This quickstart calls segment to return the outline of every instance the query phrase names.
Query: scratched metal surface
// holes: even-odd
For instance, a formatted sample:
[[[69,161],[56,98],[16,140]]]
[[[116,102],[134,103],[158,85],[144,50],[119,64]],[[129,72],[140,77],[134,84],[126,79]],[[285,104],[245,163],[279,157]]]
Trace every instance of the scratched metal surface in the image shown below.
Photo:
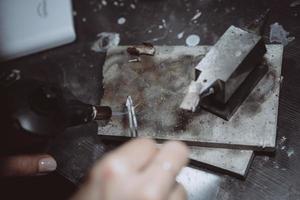
[[[276,141],[279,92],[281,77],[281,72],[283,49],[283,45],[268,45],[265,59],[269,67],[269,72],[263,77],[254,90],[229,121],[224,120],[210,113],[203,110],[192,114],[180,111],[179,106],[185,94],[187,88],[191,80],[194,80],[194,68],[199,61],[207,52],[208,47],[199,46],[195,47],[173,46],[156,46],[156,53],[153,57],[145,56],[141,57],[141,62],[135,63],[129,63],[129,56],[126,51],[127,47],[122,46],[109,49],[107,53],[107,58],[103,68],[103,78],[104,94],[101,101],[102,105],[107,105],[116,111],[123,111],[125,102],[127,96],[131,96],[136,106],[135,110],[139,126],[137,134],[141,137],[164,139],[181,140],[194,145],[215,147],[236,148],[260,150],[261,149],[274,150]],[[104,127],[99,127],[99,135],[131,137],[128,127],[128,120],[126,114],[122,117],[114,118]]]
[[[300,81],[299,77],[300,71],[300,10],[300,6],[290,7],[291,3],[297,0],[249,0],[245,1],[231,0],[127,0],[123,7],[114,5],[112,1],[107,1],[108,5],[99,9],[100,0],[73,0],[76,12],[75,21],[78,39],[74,44],[59,48],[4,64],[1,63],[1,71],[5,68],[21,68],[25,77],[33,77],[58,83],[71,89],[81,100],[92,103],[99,102],[101,83],[99,75],[105,56],[90,51],[91,46],[96,39],[97,34],[104,31],[119,32],[121,36],[121,44],[127,45],[147,41],[152,42],[157,45],[184,45],[186,37],[191,34],[198,34],[201,40],[200,45],[212,45],[230,25],[242,26],[260,14],[267,8],[272,9],[268,25],[278,21],[296,39],[285,47],[283,70],[284,81],[282,86],[279,109],[278,130],[278,141],[276,154],[271,157],[257,156],[246,180],[240,180],[219,174],[205,173],[198,170],[188,170],[183,177],[190,192],[190,200],[197,200],[201,199],[214,200],[244,199],[249,200],[255,199],[268,200],[300,200],[300,133]],[[6,199],[65,199],[76,189],[58,174],[45,177],[35,177],[4,182],[1,186],[1,197],[10,197]],[[76,152],[77,147],[76,142],[64,141],[69,144],[65,146],[64,152],[75,159],[77,154],[85,151]],[[127,19],[125,25],[120,25],[116,22],[120,16]],[[197,10],[202,12],[201,18],[191,21]],[[91,144],[87,145],[81,142],[87,152],[91,149]],[[166,20],[166,28],[160,29],[159,25],[163,25],[162,19]],[[267,41],[269,29],[267,29],[264,36]],[[133,3],[137,8],[133,10],[129,4]],[[178,34],[184,32],[183,37],[178,39]],[[80,170],[84,173],[87,169],[82,166]],[[103,148],[106,149],[106,144],[102,143]],[[92,154],[86,153],[86,157]]]

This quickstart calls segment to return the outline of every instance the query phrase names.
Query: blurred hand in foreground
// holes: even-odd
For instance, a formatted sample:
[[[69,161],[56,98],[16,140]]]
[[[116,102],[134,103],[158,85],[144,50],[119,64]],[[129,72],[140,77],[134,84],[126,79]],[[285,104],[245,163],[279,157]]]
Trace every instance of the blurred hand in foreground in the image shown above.
[[[146,139],[135,139],[108,154],[94,166],[87,180],[73,197],[72,200],[183,200],[187,199],[187,196],[183,186],[176,182],[176,177],[180,171],[188,162],[188,149],[183,143],[177,142],[168,142],[158,148],[154,141]]]

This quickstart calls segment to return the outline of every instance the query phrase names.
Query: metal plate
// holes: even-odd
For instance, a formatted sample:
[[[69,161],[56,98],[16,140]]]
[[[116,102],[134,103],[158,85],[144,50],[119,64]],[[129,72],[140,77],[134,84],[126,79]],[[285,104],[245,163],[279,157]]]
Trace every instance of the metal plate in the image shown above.
[[[218,193],[219,188],[217,186],[221,184],[221,179],[217,175],[205,172],[205,171],[194,169],[189,167],[185,167],[178,176],[176,180],[183,185],[187,192],[188,198],[190,200],[215,200]]]
[[[125,46],[113,48],[108,51],[107,58],[103,70],[105,92],[102,101],[102,105],[109,105],[115,110],[124,110],[124,105],[126,98],[130,95],[135,103],[139,126],[139,136],[160,139],[182,140],[193,146],[200,146],[224,148],[238,148],[256,150],[264,150],[273,151],[275,146],[278,106],[279,91],[283,49],[282,45],[268,45],[265,58],[269,66],[269,71],[265,77],[259,82],[257,86],[230,121],[226,121],[212,114],[205,111],[198,113],[186,115],[180,112],[179,107],[181,101],[190,82],[194,77],[194,67],[205,54],[209,48],[201,46],[192,48],[181,46],[174,47],[166,46],[156,47],[157,52],[154,57],[141,56],[141,62],[133,63],[128,63],[129,58]],[[115,118],[106,126],[99,129],[99,135],[130,137],[127,121],[125,118]]]
[[[230,149],[216,148],[198,147],[192,146],[194,147],[189,147],[191,152],[190,156],[191,162],[192,160],[192,165],[203,168],[218,172],[225,173],[243,178],[247,175],[253,159],[254,155],[253,151],[249,150],[240,150]]]
[[[244,178],[247,174],[250,166],[254,157],[254,152],[250,150],[222,149],[224,148],[211,148],[205,147],[189,146],[190,153],[189,157],[190,161],[190,165],[198,168],[207,169],[211,171],[229,174],[229,175],[233,175],[240,178]]]

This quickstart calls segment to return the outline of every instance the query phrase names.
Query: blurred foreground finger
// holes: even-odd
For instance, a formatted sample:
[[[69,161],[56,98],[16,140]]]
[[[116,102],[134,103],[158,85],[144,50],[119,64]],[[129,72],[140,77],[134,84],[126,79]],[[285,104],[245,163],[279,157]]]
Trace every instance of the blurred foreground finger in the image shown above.
[[[176,177],[182,168],[187,164],[188,160],[188,149],[184,143],[178,142],[168,142],[162,146],[160,151],[149,166],[145,171],[145,173],[142,177],[147,181],[147,186],[145,189],[146,195],[154,199],[167,199],[168,195],[172,189],[176,181]]]
[[[156,145],[154,141],[149,139],[135,139],[124,145],[114,151],[110,153],[93,168],[92,173],[92,177],[99,177],[99,176],[103,177],[104,172],[104,179],[109,178],[113,176],[117,176],[137,172],[141,170],[150,163],[150,162],[157,153],[157,149]]]
[[[22,155],[18,156],[13,156],[0,158],[0,176],[31,176],[45,174],[56,170],[57,164],[53,157],[49,155]]]
[[[169,196],[168,200],[187,200],[187,194],[185,189],[181,184],[177,183]]]

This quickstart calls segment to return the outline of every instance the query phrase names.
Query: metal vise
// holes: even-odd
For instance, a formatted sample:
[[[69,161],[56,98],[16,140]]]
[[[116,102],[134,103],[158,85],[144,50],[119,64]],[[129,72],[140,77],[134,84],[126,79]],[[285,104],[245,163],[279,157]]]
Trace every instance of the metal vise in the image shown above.
[[[264,55],[266,52],[266,48],[261,35],[254,32],[241,29],[231,25],[215,45],[207,54],[196,67],[196,80],[191,83],[189,90],[184,100],[181,105],[182,109],[195,111],[199,105],[211,112],[227,120],[232,116],[239,106],[247,97],[255,86],[268,70],[268,67],[262,64]]]

